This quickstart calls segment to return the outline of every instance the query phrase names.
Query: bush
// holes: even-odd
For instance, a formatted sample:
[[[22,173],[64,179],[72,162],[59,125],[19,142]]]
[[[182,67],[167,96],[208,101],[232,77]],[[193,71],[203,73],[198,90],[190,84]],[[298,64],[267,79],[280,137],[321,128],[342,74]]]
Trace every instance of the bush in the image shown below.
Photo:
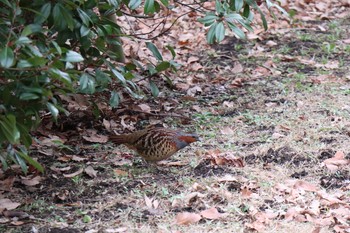
[[[119,9],[128,10],[131,15],[136,9],[143,7],[144,14],[152,16],[156,12],[161,11],[161,4],[165,7],[170,7],[168,0],[155,1],[147,0],[142,4],[142,0],[117,0],[97,1],[93,0],[79,1],[68,0],[64,1],[57,0],[51,1],[38,0],[28,1],[16,1],[0,0],[0,75],[0,160],[5,170],[11,162],[19,164],[24,172],[28,172],[26,162],[43,172],[42,166],[28,155],[27,150],[32,142],[30,131],[34,129],[40,124],[41,114],[48,111],[55,121],[60,113],[68,114],[59,101],[58,95],[70,95],[76,93],[93,94],[100,91],[110,91],[110,105],[115,108],[119,103],[119,96],[116,90],[110,90],[109,86],[111,82],[115,82],[134,98],[142,95],[140,88],[132,81],[137,77],[143,76],[150,77],[169,69],[176,70],[175,53],[171,46],[167,47],[173,56],[171,61],[165,61],[156,47],[151,42],[145,43],[156,59],[157,63],[142,64],[136,61],[127,64],[115,62],[124,60],[120,42],[121,29],[113,18],[124,13]],[[231,29],[237,35],[243,39],[244,33],[236,24],[241,25],[250,31],[253,17],[252,9],[259,12],[267,29],[267,23],[255,0],[228,0],[226,1],[216,1],[216,12],[209,12],[198,21],[210,27],[207,37],[209,43],[222,41],[225,35],[225,26]],[[156,83],[149,79],[152,95],[157,96],[159,92]],[[267,0],[268,7],[277,6]]]

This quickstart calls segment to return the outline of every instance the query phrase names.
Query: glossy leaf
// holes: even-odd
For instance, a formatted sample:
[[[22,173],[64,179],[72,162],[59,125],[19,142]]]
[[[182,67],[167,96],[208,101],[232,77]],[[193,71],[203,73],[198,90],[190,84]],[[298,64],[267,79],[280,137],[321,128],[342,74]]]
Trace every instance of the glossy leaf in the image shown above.
[[[2,49],[0,53],[0,65],[5,68],[9,68],[13,65],[14,61],[14,55],[13,51],[10,47],[6,47]]]
[[[210,13],[208,14],[204,17],[203,18],[199,18],[198,21],[204,24],[204,26],[209,26],[213,24],[218,18],[214,13]]]
[[[215,37],[217,22],[215,23],[210,27],[206,37],[207,41],[209,44],[213,44],[215,41]]]
[[[17,151],[16,153],[27,162],[35,168],[42,173],[44,172],[44,169],[41,164],[32,158],[26,153],[25,152]]]
[[[142,2],[141,0],[130,0],[129,5],[128,3],[128,7],[132,10],[134,10],[140,6]]]
[[[220,23],[218,23],[215,29],[215,34],[216,40],[217,42],[221,42],[224,39],[225,35],[225,30],[224,25],[221,21]]]
[[[89,26],[92,21],[88,14],[81,9],[79,7],[77,10],[80,18],[85,26]]]
[[[34,23],[39,24],[41,24],[45,22],[49,16],[51,12],[51,7],[52,7],[50,2],[49,2],[45,4],[41,7],[40,13],[39,11],[38,15],[36,17],[35,16]]]
[[[243,0],[235,0],[235,11],[237,12],[241,10],[243,6]]]
[[[125,85],[126,83],[126,81],[124,77],[120,72],[115,69],[112,69],[112,73],[116,76],[114,77],[117,77],[118,80]]]
[[[145,0],[144,9],[144,14],[154,14],[155,12],[154,0]]]
[[[151,92],[154,97],[158,97],[159,93],[159,90],[156,84],[151,80],[149,81],[150,87]]]
[[[171,64],[170,63],[166,61],[163,61],[157,65],[156,68],[157,71],[160,72],[167,70],[169,67],[170,69]]]
[[[49,102],[46,103],[47,107],[51,114],[54,119],[57,120],[58,114],[59,116],[59,111],[56,107],[56,106]]]
[[[0,115],[0,131],[1,133],[10,143],[15,144],[17,143],[20,137],[20,133],[16,125],[16,118],[14,115],[8,114],[10,115]]]
[[[82,93],[91,94],[95,93],[95,80],[89,75],[85,73],[81,75],[79,82],[80,86],[80,90]]]
[[[151,51],[156,58],[157,60],[162,61],[163,61],[163,58],[161,54],[157,48],[154,44],[150,42],[146,42],[146,44],[147,48]]]
[[[84,60],[84,58],[78,53],[74,51],[70,50],[65,54],[65,56],[63,60],[69,62],[80,62]]]
[[[166,48],[170,51],[172,55],[172,59],[175,59],[176,55],[176,53],[173,47],[169,45],[167,45]]]
[[[169,5],[169,1],[167,0],[160,0],[165,7],[168,7]]]
[[[244,39],[246,38],[245,33],[239,28],[235,25],[231,23],[228,23],[229,28],[236,34],[239,38]]]
[[[110,106],[113,107],[117,107],[120,103],[120,98],[118,93],[114,91],[111,92],[111,97],[109,101]]]

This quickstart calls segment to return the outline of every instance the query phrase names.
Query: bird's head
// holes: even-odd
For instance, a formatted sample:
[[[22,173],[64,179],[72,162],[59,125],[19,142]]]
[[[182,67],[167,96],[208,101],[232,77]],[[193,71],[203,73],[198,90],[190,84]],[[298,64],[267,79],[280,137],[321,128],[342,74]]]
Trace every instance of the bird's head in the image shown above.
[[[179,135],[178,139],[182,141],[187,143],[188,144],[198,141],[200,141],[200,139],[198,135],[194,133],[182,133],[184,134]]]

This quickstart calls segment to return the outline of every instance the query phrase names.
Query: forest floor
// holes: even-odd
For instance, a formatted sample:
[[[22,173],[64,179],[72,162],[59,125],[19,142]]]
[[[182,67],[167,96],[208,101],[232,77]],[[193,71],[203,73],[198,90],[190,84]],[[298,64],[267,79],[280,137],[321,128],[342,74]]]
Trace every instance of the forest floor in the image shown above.
[[[3,197],[21,205],[0,219],[0,232],[143,232],[305,232],[350,232],[350,51],[350,18],[343,19],[306,21],[298,27],[275,30],[256,40],[245,41],[229,38],[222,44],[209,47],[204,51],[192,51],[191,58],[196,68],[179,70],[176,92],[164,88],[159,98],[142,99],[139,103],[140,111],[136,112],[126,108],[108,112],[98,119],[80,116],[79,112],[62,122],[59,128],[52,126],[50,136],[35,145],[32,154],[46,167],[46,174],[29,178],[7,175],[0,188]],[[104,141],[104,137],[118,123],[118,132],[130,131],[148,124],[160,123],[168,127],[181,128],[187,131],[197,131],[202,141],[190,145],[159,166],[148,165],[124,146],[117,147]],[[190,77],[192,82],[185,81],[181,84],[181,77]],[[163,106],[158,112],[153,111],[158,106]]]

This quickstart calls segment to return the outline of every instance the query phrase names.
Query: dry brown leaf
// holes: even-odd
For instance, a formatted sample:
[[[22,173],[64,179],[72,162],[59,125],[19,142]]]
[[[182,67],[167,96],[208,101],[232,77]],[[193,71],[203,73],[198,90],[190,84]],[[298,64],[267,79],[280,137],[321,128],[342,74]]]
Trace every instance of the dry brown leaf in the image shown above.
[[[153,208],[153,203],[152,205],[153,201],[151,198],[147,197],[147,195],[144,195],[145,203],[148,208],[151,209]]]
[[[129,173],[125,171],[120,169],[115,169],[114,172],[117,176],[127,176],[128,174]]]
[[[143,104],[145,103],[137,105],[138,108],[143,112],[145,112],[150,113],[151,111],[151,107],[147,104]]]
[[[106,143],[108,140],[108,136],[104,135],[95,134],[93,135],[87,136],[83,136],[83,140],[84,139],[89,142],[98,143]]]
[[[105,128],[109,131],[111,130],[111,125],[110,121],[109,121],[105,119],[103,119],[103,124]]]
[[[10,191],[12,189],[15,179],[15,177],[13,176],[10,177],[4,180],[0,181],[0,190],[5,191]]]
[[[26,213],[26,212],[14,210],[6,210],[2,212],[3,215],[8,218],[13,218],[15,217],[19,219],[28,218],[29,216],[30,215]]]
[[[186,194],[185,200],[184,202],[188,205],[189,205],[194,202],[200,198],[204,198],[205,196],[205,195],[199,192],[193,192],[191,193],[187,195]]]
[[[73,173],[67,174],[63,174],[63,176],[67,178],[71,178],[76,176],[82,173],[83,173],[84,169],[82,168],[79,169],[79,170]]]
[[[88,159],[84,157],[80,157],[76,155],[73,155],[72,158],[73,162],[74,161],[80,162],[86,160]]]
[[[192,56],[188,58],[187,63],[190,63],[195,62],[200,60],[200,58],[198,57]]]
[[[221,128],[220,131],[223,135],[233,135],[235,133],[235,129],[234,131],[231,127],[226,126],[228,127]]]
[[[246,187],[245,187],[241,190],[241,194],[243,198],[250,198],[253,193],[253,192]]]
[[[259,221],[254,221],[254,222],[246,224],[246,225],[248,228],[256,230],[258,232],[262,232],[265,228],[265,224]]]
[[[21,183],[27,186],[34,186],[38,184],[39,184],[42,179],[42,177],[38,176],[37,176],[33,178],[32,179],[24,177],[20,177],[23,179],[21,179]]]
[[[293,186],[294,189],[301,189],[307,191],[315,192],[318,191],[318,188],[314,185],[305,181],[299,180],[298,181],[297,180]]]
[[[4,209],[11,210],[16,209],[19,205],[20,207],[21,203],[15,202],[13,202],[9,199],[0,199],[0,209]]]
[[[91,166],[89,166],[84,169],[85,173],[91,177],[92,178],[98,177],[97,176],[97,171],[93,169],[93,167]]]
[[[196,62],[192,63],[188,66],[190,70],[194,71],[198,71],[202,69],[203,67],[200,63]]]
[[[243,67],[241,63],[240,62],[236,62],[235,61],[234,66],[231,71],[231,72],[235,74],[243,72]]]
[[[225,216],[225,214],[219,213],[217,209],[214,207],[212,207],[212,208],[201,211],[200,214],[201,214],[203,218],[214,220],[218,219],[224,216]]]
[[[201,215],[194,213],[185,212],[177,214],[176,219],[176,224],[179,225],[188,225],[193,224],[198,222],[202,219]]]
[[[344,152],[338,150],[334,156],[334,157],[327,159],[322,162],[322,165],[324,165],[328,168],[327,169],[333,172],[338,170],[341,166],[346,165],[348,165],[350,162],[348,159],[345,159],[345,155]]]

